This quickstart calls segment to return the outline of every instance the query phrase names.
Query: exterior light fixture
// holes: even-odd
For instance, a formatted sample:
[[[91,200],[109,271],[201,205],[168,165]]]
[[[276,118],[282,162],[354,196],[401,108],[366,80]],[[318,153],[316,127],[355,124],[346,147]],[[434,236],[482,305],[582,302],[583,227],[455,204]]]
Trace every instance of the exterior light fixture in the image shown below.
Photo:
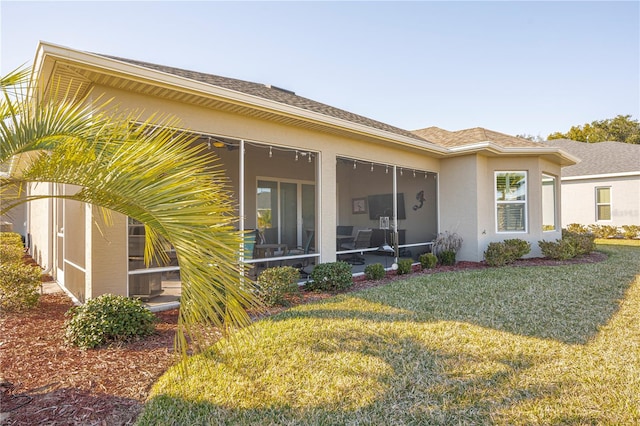
[[[372,162],[371,165],[370,171],[373,172],[374,170],[374,166]]]
[[[269,148],[269,158],[272,158],[273,154],[271,145]]]
[[[354,159],[353,166],[354,171],[357,167],[356,162]]]
[[[298,161],[299,159],[299,155],[298,151],[296,151],[295,156],[295,161]]]

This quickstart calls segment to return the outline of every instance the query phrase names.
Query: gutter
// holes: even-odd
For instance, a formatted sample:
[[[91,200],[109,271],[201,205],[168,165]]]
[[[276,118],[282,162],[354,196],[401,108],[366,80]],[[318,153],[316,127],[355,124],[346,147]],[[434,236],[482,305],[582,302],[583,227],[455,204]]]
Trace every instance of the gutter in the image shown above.
[[[563,177],[561,177],[561,181],[583,180],[592,179],[602,179],[623,177],[627,177],[640,176],[640,171],[632,171],[630,172],[607,173],[603,174],[583,175]]]
[[[48,56],[62,60],[72,61],[95,69],[96,67],[113,76],[122,77],[125,73],[129,79],[134,78],[148,84],[150,82],[166,88],[190,92],[194,94],[212,96],[233,103],[244,105],[248,107],[317,123],[363,135],[369,136],[414,148],[421,148],[435,154],[444,155],[448,154],[449,150],[426,140],[405,136],[335,117],[251,95],[160,71],[150,69],[142,66],[120,61],[95,54],[73,50],[65,47],[44,42],[40,42],[36,62],[40,69]]]
[[[453,147],[449,148],[450,153],[465,154],[477,153],[485,150],[497,154],[512,154],[521,155],[525,154],[536,155],[553,155],[560,158],[560,165],[564,167],[574,165],[581,161],[579,158],[559,148],[542,146],[538,147],[504,147],[496,144],[490,141],[485,141],[472,144]]]

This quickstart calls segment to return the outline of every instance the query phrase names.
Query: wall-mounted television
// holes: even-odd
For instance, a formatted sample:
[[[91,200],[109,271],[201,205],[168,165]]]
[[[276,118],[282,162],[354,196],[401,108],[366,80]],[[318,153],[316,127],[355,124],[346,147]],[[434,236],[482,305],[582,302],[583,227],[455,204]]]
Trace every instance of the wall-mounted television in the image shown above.
[[[377,194],[377,195],[368,195],[368,204],[370,220],[379,220],[380,217],[393,217],[393,194]],[[397,193],[398,215],[398,220],[402,220],[406,219],[405,205],[404,200],[404,193]]]

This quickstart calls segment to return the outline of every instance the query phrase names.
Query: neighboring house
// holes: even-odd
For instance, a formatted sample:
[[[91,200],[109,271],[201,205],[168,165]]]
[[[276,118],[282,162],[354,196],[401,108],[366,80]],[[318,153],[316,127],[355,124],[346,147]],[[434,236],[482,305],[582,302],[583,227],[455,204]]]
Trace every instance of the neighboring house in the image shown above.
[[[562,202],[562,222],[565,226],[572,223],[587,225],[594,224],[611,225],[619,227],[623,225],[640,225],[640,145],[608,141],[609,142],[587,143],[564,139],[558,139],[543,142],[548,146],[558,147],[581,160],[578,164],[563,167],[561,179],[563,193]]]
[[[454,132],[431,128],[411,132],[299,96],[294,92],[276,87],[131,60],[84,52],[41,42],[34,63],[35,86],[43,93],[55,84],[72,84],[79,97],[89,90],[115,100],[119,107],[145,111],[148,115],[158,111],[180,117],[186,131],[201,135],[199,141],[221,160],[238,200],[239,229],[260,229],[266,241],[256,241],[254,256],[246,262],[257,266],[330,262],[354,255],[344,243],[364,229],[373,229],[363,250],[366,256],[382,255],[379,262],[390,266],[388,252],[378,248],[397,243],[396,253],[415,258],[427,251],[438,232],[455,231],[465,239],[458,260],[480,261],[489,242],[518,237],[532,243],[532,257],[541,255],[536,241],[561,238],[559,178],[561,167],[576,163],[573,157],[558,149],[480,128]],[[109,292],[133,296],[157,291],[159,285],[179,278],[178,264],[145,269],[140,256],[142,227],[122,215],[113,215],[113,226],[98,230],[91,206],[61,199],[33,201],[28,210],[28,230],[32,238],[31,251],[44,267],[51,268],[56,280],[81,301]],[[66,194],[74,188],[51,184],[31,188],[32,194]]]

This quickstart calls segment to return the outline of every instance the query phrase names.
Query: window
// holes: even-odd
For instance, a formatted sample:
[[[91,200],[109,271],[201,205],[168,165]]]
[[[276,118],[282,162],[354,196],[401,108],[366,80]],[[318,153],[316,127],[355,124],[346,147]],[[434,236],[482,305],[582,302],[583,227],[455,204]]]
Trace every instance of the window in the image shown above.
[[[596,187],[596,221],[611,221],[611,187]]]
[[[524,171],[510,171],[508,172],[495,172],[496,222],[496,228],[497,232],[527,232],[527,207],[526,203],[527,197],[526,179],[527,173]]]
[[[556,208],[556,178],[552,176],[543,174],[542,177],[542,220],[543,231],[555,231],[557,227],[556,220],[557,215]]]

